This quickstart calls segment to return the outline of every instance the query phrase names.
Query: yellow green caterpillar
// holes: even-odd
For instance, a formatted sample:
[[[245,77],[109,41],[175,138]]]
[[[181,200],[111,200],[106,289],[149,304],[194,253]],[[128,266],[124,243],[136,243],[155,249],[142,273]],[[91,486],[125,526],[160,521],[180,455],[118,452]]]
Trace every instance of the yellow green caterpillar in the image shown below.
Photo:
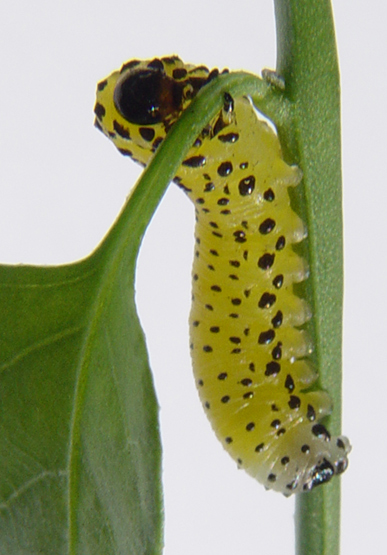
[[[184,190],[195,206],[196,218],[192,308],[190,318],[190,343],[195,379],[204,408],[218,438],[237,464],[266,487],[288,495],[312,489],[346,470],[350,445],[346,437],[332,437],[319,421],[332,410],[329,394],[322,391],[304,392],[318,377],[307,359],[314,346],[301,326],[313,316],[307,302],[294,293],[293,285],[308,278],[307,262],[295,252],[292,246],[306,238],[306,226],[290,206],[288,188],[298,185],[302,177],[301,169],[284,163],[277,135],[257,115],[248,97],[233,98],[226,93],[222,111],[203,129],[179,169],[174,181]],[[219,71],[185,64],[176,56],[144,61],[132,60],[98,84],[95,124],[116,146],[121,153],[146,166],[171,127],[201,88],[218,75]]]

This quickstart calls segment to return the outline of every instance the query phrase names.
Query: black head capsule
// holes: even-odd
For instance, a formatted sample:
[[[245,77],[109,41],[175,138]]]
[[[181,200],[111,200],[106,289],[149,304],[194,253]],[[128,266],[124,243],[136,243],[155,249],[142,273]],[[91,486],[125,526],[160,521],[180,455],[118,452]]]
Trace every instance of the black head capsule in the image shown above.
[[[139,125],[150,125],[159,123],[182,109],[183,93],[183,87],[173,79],[167,76],[162,69],[156,68],[145,69],[129,71],[123,74],[119,79],[114,91],[114,104],[118,111],[128,122]]]

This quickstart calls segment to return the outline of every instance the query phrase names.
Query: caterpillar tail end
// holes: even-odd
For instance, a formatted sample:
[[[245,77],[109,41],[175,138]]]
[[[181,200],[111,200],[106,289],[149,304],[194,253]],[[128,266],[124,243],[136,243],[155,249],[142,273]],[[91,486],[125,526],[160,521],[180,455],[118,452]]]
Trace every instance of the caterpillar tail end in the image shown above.
[[[332,448],[329,455],[325,456],[314,465],[309,471],[304,480],[302,491],[306,492],[310,491],[316,487],[330,481],[333,476],[337,476],[343,473],[348,467],[348,455],[352,448],[347,437],[343,436],[340,436],[336,438],[332,438]]]

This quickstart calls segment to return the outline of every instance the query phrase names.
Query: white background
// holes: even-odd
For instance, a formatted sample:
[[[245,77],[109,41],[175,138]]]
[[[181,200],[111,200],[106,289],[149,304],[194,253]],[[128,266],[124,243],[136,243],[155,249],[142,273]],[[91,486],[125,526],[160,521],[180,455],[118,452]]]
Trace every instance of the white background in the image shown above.
[[[132,57],[146,58],[177,53],[187,62],[259,72],[262,67],[275,67],[275,39],[272,0],[239,0],[229,4],[223,0],[198,0],[194,2],[130,0],[34,0],[2,1],[0,8],[0,260],[4,263],[65,263],[85,256],[98,244],[114,220],[140,170],[92,127],[95,83]],[[387,520],[386,439],[386,314],[386,220],[387,206],[386,179],[386,3],[381,0],[333,0],[342,73],[345,230],[344,430],[354,445],[349,469],[343,478],[342,554],[386,552],[385,528]],[[147,335],[160,405],[163,441],[166,524],[166,555],[291,555],[293,551],[293,500],[266,491],[236,467],[214,438],[199,403],[192,378],[188,349],[187,325],[190,297],[190,271],[193,243],[193,209],[179,189],[171,185],[146,235],[139,263],[137,291],[140,314]]]

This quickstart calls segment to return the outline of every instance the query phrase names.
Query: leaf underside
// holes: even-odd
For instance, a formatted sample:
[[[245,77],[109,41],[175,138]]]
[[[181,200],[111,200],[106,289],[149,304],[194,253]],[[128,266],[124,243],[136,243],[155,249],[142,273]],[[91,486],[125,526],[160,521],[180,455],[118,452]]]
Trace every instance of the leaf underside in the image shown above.
[[[1,553],[18,555],[80,553],[84,554],[153,553],[155,545],[160,545],[160,448],[158,434],[157,406],[142,333],[137,321],[132,295],[122,268],[108,285],[104,270],[104,256],[94,256],[78,264],[53,268],[19,267],[0,267],[0,304],[2,311],[0,330],[2,358],[0,380],[1,419],[0,442],[0,523]]]

